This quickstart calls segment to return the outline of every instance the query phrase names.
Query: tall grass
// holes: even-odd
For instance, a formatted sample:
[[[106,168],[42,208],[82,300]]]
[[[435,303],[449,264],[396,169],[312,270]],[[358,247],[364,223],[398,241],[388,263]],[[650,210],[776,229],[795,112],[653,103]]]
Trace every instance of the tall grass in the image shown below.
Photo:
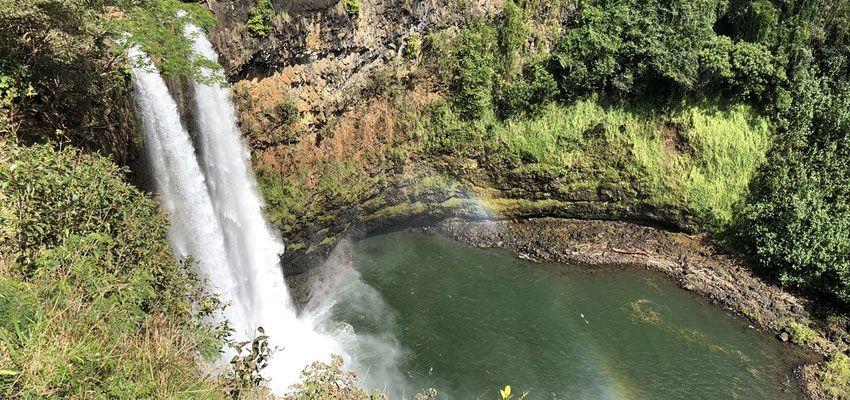
[[[684,211],[695,215],[708,225],[723,225],[731,220],[734,206],[744,198],[750,181],[765,158],[771,139],[767,121],[747,105],[721,105],[708,102],[683,104],[666,111],[653,109],[650,105],[639,108],[607,105],[590,98],[567,105],[549,104],[539,116],[502,122],[493,117],[466,123],[444,110],[438,123],[436,146],[440,152],[483,157],[518,171],[536,171],[559,177],[568,187],[605,186],[628,184],[637,189],[638,201],[657,207],[667,207]]]
[[[47,145],[24,147],[0,142],[0,268],[0,399],[79,399],[102,398],[133,399],[224,399],[240,395],[227,380],[211,376],[205,361],[217,359],[227,331],[226,326],[204,322],[223,305],[205,290],[192,271],[192,261],[176,262],[166,239],[167,222],[150,197],[125,182],[125,172],[107,159],[68,148],[58,151]]]

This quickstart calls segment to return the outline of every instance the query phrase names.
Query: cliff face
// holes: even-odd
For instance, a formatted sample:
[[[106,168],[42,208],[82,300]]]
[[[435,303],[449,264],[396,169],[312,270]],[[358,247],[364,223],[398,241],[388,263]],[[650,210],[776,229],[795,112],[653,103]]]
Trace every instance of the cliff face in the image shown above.
[[[346,0],[272,1],[275,15],[269,22],[273,29],[268,37],[252,37],[246,24],[258,3],[253,0],[223,0],[208,3],[219,23],[208,35],[221,55],[220,61],[233,85],[234,100],[243,133],[253,152],[255,166],[271,208],[280,207],[283,201],[295,215],[272,219],[282,231],[288,247],[285,266],[290,273],[300,273],[323,258],[339,237],[356,227],[377,228],[404,218],[432,214],[418,206],[406,207],[419,201],[406,193],[412,185],[435,171],[416,162],[388,161],[384,156],[394,149],[403,133],[397,131],[398,113],[391,97],[375,87],[383,80],[397,81],[400,74],[415,73],[415,63],[403,54],[412,37],[418,40],[430,31],[454,32],[473,19],[497,14],[503,0],[481,0],[462,2],[455,0],[406,1],[402,0],[358,0],[358,12],[351,12]],[[347,170],[341,174],[356,176],[356,187],[339,187],[349,195],[336,197],[321,190],[322,180],[340,172],[340,168]],[[403,100],[418,108],[440,95],[428,85],[416,85]],[[297,181],[297,190],[285,191],[286,199],[277,199],[270,192],[281,182]],[[459,189],[440,186],[434,199],[440,202],[459,194]],[[404,208],[383,216],[373,216],[379,211],[397,204]],[[453,211],[442,208],[440,215],[455,215]],[[294,208],[292,201],[305,206]]]
[[[271,33],[265,37],[251,35],[247,23],[261,3],[257,0],[223,0],[207,3],[219,22],[209,35],[221,56],[221,61],[232,84],[234,101],[268,207],[269,218],[282,232],[287,248],[284,263],[289,274],[303,272],[324,258],[338,239],[351,232],[379,229],[398,222],[431,220],[454,216],[470,218],[515,218],[548,216],[649,221],[684,228],[694,226],[689,212],[674,207],[660,208],[643,200],[644,183],[616,167],[599,168],[597,164],[558,171],[489,162],[487,157],[433,150],[433,109],[451,100],[450,89],[456,74],[451,45],[466,27],[484,21],[491,26],[501,24],[504,0],[453,1],[353,0],[272,1],[274,16],[267,21]],[[565,0],[531,3],[526,10],[528,31],[526,60],[551,50],[562,29],[574,14],[575,3]],[[594,156],[601,161],[610,156],[604,142]]]
[[[302,130],[319,128],[350,107],[361,104],[360,93],[375,71],[394,64],[399,59],[411,35],[422,35],[427,31],[460,26],[473,18],[495,14],[500,8],[504,0],[479,0],[468,2],[453,0],[359,0],[359,10],[354,14],[347,9],[346,0],[277,0],[272,2],[276,15],[269,23],[273,28],[271,34],[266,38],[250,36],[246,23],[257,3],[253,0],[226,0],[210,2],[209,6],[220,23],[209,35],[221,55],[221,61],[237,92],[248,92],[247,97],[260,102],[268,102],[272,99],[286,98],[294,102],[300,113]],[[259,128],[244,120],[250,130]],[[240,108],[250,107],[243,100]]]

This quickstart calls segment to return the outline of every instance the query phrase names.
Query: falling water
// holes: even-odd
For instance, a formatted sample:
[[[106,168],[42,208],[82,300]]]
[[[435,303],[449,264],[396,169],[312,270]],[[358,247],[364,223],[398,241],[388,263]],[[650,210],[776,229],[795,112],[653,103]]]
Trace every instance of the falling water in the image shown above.
[[[333,340],[316,332],[310,319],[298,319],[287,290],[278,258],[285,248],[262,216],[262,201],[253,175],[248,165],[248,151],[241,141],[228,89],[194,83],[195,115],[198,123],[200,164],[188,132],[181,126],[177,107],[160,76],[149,68],[134,68],[137,112],[143,128],[147,151],[161,201],[172,222],[169,236],[177,256],[191,255],[199,261],[198,271],[221,295],[223,300],[233,303],[224,314],[234,329],[234,339],[238,341],[251,339],[259,326],[263,327],[272,347],[277,349],[265,371],[273,390],[280,394],[297,381],[300,371],[312,361],[324,359],[331,353],[341,354],[341,349]],[[194,51],[216,61],[217,56],[206,38],[192,26],[186,32],[194,36]],[[130,56],[147,58],[144,54],[134,50]]]
[[[162,207],[170,216],[169,238],[173,249],[178,257],[193,255],[199,262],[203,277],[215,281],[222,281],[223,277],[213,275],[227,273],[227,258],[224,248],[221,230],[188,134],[181,125],[176,105],[160,76],[153,71],[148,57],[136,49],[130,49],[130,58],[142,60],[143,67],[134,68],[135,108],[145,137],[144,144]]]
[[[279,256],[285,250],[276,233],[272,231],[262,215],[262,199],[258,192],[255,178],[248,164],[249,154],[241,139],[228,88],[217,85],[207,85],[193,82],[196,118],[200,135],[201,158],[216,215],[223,229],[225,247],[232,260],[232,270],[237,280],[238,296],[233,299],[246,307],[252,325],[246,326],[252,331],[257,326],[263,326],[273,345],[283,348],[269,368],[269,376],[290,385],[304,366],[313,361],[325,358],[332,352],[341,353],[338,345],[330,338],[316,333],[309,320],[298,320],[279,266]],[[193,51],[211,60],[218,60],[218,55],[204,34],[190,24],[185,33],[193,39]]]

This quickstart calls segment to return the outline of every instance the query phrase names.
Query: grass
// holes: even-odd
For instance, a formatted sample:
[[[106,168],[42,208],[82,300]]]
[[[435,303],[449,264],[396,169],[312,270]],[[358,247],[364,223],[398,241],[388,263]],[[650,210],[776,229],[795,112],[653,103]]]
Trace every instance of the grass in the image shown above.
[[[787,325],[791,335],[791,341],[795,344],[802,345],[813,344],[819,340],[819,334],[807,326],[790,320]]]
[[[152,200],[125,181],[124,171],[105,158],[84,154],[70,147],[59,151],[45,145],[26,147],[0,143],[0,203],[5,204],[0,210],[0,259],[4,264],[0,271],[0,398],[133,398],[224,399],[232,396],[227,382],[211,376],[204,362],[218,358],[227,328],[202,322],[221,307],[216,297],[207,293],[192,271],[192,261],[176,262],[166,239],[167,222]]]
[[[569,105],[551,104],[537,117],[501,122],[491,116],[478,121],[462,122],[448,110],[437,110],[438,119],[430,148],[439,153],[488,159],[517,172],[529,172],[558,179],[566,192],[579,188],[600,190],[621,187],[624,182],[639,189],[640,200],[652,206],[686,210],[712,225],[721,226],[731,220],[734,207],[747,194],[747,185],[765,158],[765,154],[771,142],[767,121],[747,106],[737,105],[722,107],[708,103],[687,104],[665,113],[651,109],[638,109],[607,105],[594,100],[583,100]]]
[[[850,397],[850,357],[842,353],[834,353],[821,367],[817,377],[821,380],[825,393],[835,399],[844,399]]]
[[[259,188],[266,202],[265,213],[270,222],[279,227],[285,232],[291,230],[292,225],[297,217],[304,214],[310,206],[309,199],[310,191],[304,183],[296,179],[286,179],[269,170],[261,168],[257,174]]]

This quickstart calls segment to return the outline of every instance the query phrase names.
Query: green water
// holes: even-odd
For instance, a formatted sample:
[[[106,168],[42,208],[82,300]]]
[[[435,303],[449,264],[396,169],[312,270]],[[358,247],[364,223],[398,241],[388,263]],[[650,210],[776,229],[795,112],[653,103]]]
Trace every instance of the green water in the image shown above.
[[[333,307],[333,318],[351,326],[357,334],[390,341],[399,349],[384,354],[365,344],[352,344],[362,372],[399,353],[396,368],[405,383],[390,383],[390,392],[415,390],[424,387],[436,387],[444,399],[497,399],[497,389],[509,384],[515,391],[529,391],[529,399],[775,399],[796,398],[798,390],[789,383],[790,361],[786,359],[788,350],[772,339],[752,330],[741,320],[676,287],[662,277],[633,269],[615,269],[592,273],[577,267],[537,264],[513,258],[508,252],[470,248],[443,237],[409,233],[395,233],[366,239],[354,245],[352,260],[364,283],[374,289],[370,303],[342,300]]]

